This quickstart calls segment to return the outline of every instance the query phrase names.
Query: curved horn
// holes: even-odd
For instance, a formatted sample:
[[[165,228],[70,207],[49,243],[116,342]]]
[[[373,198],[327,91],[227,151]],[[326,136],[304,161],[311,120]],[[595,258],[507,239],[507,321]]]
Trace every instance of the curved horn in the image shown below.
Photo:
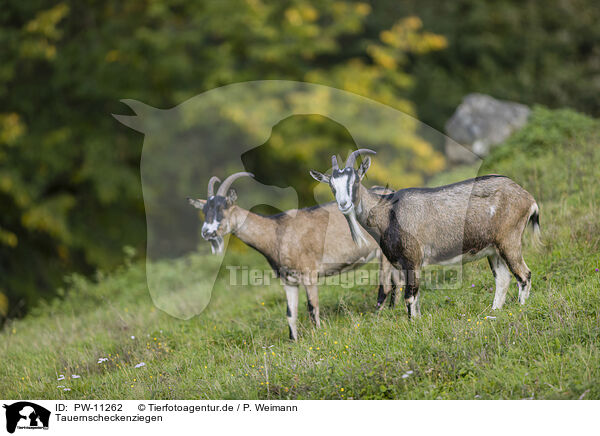
[[[348,157],[345,166],[346,168],[351,167],[353,167],[357,156],[361,154],[376,154],[376,152],[372,150],[368,149],[360,149],[353,151]]]
[[[332,169],[334,170],[338,170],[339,168],[337,159],[336,155],[332,155]]]
[[[228,191],[232,183],[237,179],[246,176],[253,177],[255,176],[251,173],[247,172],[239,172],[231,175],[225,179],[219,187],[216,195],[225,196],[227,195],[227,191]]]
[[[208,184],[208,194],[207,192],[208,197],[214,196],[214,186],[216,182],[220,183],[221,181],[218,177],[214,176],[212,176],[209,181]]]

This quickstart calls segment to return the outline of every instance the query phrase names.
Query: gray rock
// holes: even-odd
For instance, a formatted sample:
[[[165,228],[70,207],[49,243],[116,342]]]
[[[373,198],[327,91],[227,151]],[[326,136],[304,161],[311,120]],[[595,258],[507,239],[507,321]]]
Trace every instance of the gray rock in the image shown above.
[[[445,129],[449,138],[446,139],[445,150],[447,158],[451,163],[473,163],[489,154],[490,149],[502,142],[514,132],[525,125],[531,111],[526,105],[513,102],[498,100],[483,94],[474,93],[466,96],[446,124]]]

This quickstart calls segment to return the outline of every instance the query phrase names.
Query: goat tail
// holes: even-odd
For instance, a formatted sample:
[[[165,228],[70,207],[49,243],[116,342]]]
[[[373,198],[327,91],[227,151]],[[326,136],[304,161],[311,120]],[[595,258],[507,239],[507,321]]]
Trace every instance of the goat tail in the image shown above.
[[[533,240],[535,248],[540,248],[544,246],[541,236],[541,231],[540,227],[539,218],[540,214],[538,205],[534,202],[531,207],[531,211],[528,219],[528,223],[532,224],[533,234]]]

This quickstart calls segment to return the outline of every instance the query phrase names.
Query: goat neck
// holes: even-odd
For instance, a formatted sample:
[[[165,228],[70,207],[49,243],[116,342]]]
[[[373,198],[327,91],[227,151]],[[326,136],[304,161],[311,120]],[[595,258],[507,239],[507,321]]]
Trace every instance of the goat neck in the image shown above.
[[[370,191],[360,184],[356,202],[350,212],[344,214],[350,228],[351,235],[354,242],[360,247],[365,247],[368,243],[367,237],[365,236],[363,228],[367,229],[371,234],[371,230],[368,225],[368,218],[370,215],[372,208],[381,203],[381,196]]]
[[[276,236],[276,232],[277,220],[259,215],[233,204],[232,209],[232,233],[245,243],[254,248],[269,258],[276,258],[275,251],[277,249]]]
[[[381,229],[379,228],[377,220],[372,219],[376,211],[380,212],[382,208],[390,208],[390,203],[387,198],[387,194],[380,194],[372,191],[364,187],[361,182],[359,186],[359,190],[357,198],[357,203],[354,208],[356,212],[356,218],[362,227],[367,230],[369,234],[377,239],[380,235]]]

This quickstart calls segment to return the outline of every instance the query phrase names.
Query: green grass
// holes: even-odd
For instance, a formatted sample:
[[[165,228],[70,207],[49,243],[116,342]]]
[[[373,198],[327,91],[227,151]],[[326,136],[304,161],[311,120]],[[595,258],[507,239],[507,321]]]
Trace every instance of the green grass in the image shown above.
[[[514,280],[504,310],[491,313],[493,279],[485,260],[464,266],[463,286],[457,290],[422,289],[422,318],[410,323],[402,307],[374,313],[376,290],[370,287],[325,286],[319,291],[323,328],[313,329],[302,304],[300,310],[300,341],[288,342],[284,294],[280,286],[227,286],[227,271],[222,272],[207,309],[188,322],[172,318],[154,307],[145,285],[145,267],[136,261],[113,273],[90,280],[72,276],[65,297],[42,305],[26,318],[8,324],[0,336],[0,398],[174,399],[181,398],[218,399],[244,398],[255,399],[353,398],[458,399],[536,398],[557,399],[600,399],[600,274],[594,270],[599,267],[600,144],[597,122],[570,111],[550,111],[537,107],[530,124],[484,162],[482,173],[498,172],[511,176],[535,196],[541,207],[541,223],[545,246],[538,250],[531,247],[531,232],[525,234],[525,258],[534,275],[531,296],[525,306],[518,305]],[[202,275],[208,260],[197,255],[185,259],[159,265],[169,284],[171,272],[186,268]],[[266,268],[266,262],[252,250],[227,255],[227,263]],[[442,180],[452,181],[458,174],[446,173]],[[58,374],[64,374],[67,380],[56,382]],[[72,391],[63,391],[58,385],[68,386]],[[98,365],[99,357],[110,358]],[[147,364],[141,368],[133,367],[140,362]]]

